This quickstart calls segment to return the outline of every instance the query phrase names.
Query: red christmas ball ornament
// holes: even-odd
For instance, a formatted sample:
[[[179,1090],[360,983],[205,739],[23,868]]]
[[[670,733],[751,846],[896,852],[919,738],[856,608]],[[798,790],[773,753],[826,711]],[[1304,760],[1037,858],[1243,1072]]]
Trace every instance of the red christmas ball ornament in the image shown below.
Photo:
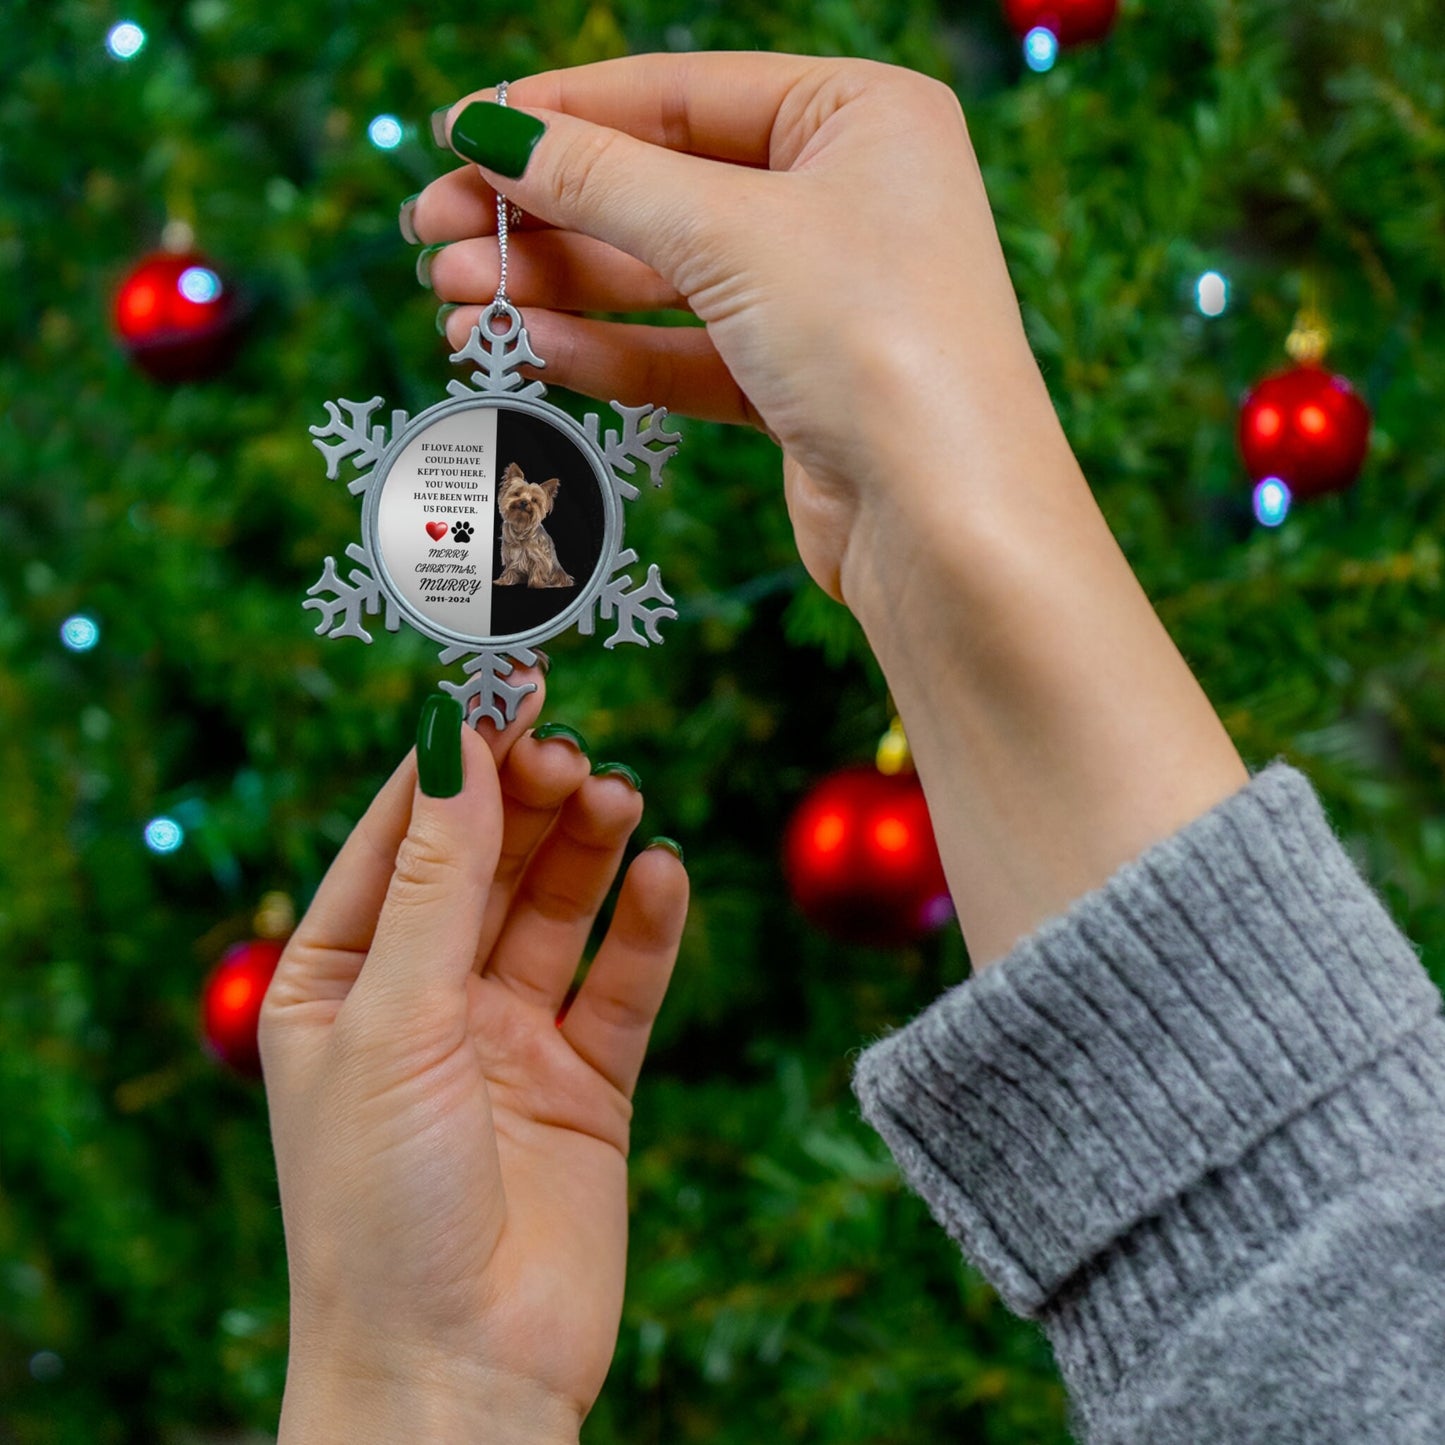
[[[784,841],[784,868],[793,899],[807,918],[825,932],[846,941],[891,947],[915,941],[940,927],[955,915],[922,790],[914,772],[886,775],[870,765],[859,765],[838,771],[815,785],[791,818]]]
[[[117,336],[129,356],[153,378],[167,383],[201,379],[216,374],[228,364],[234,354],[239,332],[239,310],[234,292],[208,260],[192,250],[178,252],[162,251],[143,258],[124,278],[115,298],[114,319]]]
[[[1005,19],[1021,40],[1037,29],[1042,28],[1052,33],[1061,48],[1102,39],[1111,31],[1117,17],[1118,0],[1004,0]]]
[[[1345,377],[1334,374],[1313,360],[1266,377],[1245,396],[1239,416],[1238,439],[1245,466],[1256,483],[1273,476],[1285,482],[1294,498],[1306,498],[1347,490],[1357,480],[1367,452],[1372,421],[1370,410]]]
[[[220,1061],[242,1074],[259,1079],[262,1073],[258,1040],[260,1008],[283,951],[283,942],[273,939],[259,939],[237,944],[227,951],[208,977],[203,988],[201,1011],[203,1036],[207,1050]]]

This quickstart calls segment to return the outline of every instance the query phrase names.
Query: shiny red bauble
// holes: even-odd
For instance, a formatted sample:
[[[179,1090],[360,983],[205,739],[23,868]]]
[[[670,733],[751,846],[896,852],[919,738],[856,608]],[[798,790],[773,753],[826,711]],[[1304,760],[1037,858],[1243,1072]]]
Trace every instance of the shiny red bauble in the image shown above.
[[[835,772],[816,785],[799,806],[788,825],[784,846],[784,868],[793,899],[806,917],[820,929],[841,940],[878,946],[894,946],[918,940],[953,918],[953,909],[922,789],[913,772],[887,776],[871,766],[860,765]]]
[[[1046,28],[1053,33],[1061,47],[1102,39],[1112,28],[1117,17],[1118,0],[1004,0],[1005,19],[1021,39],[1038,27]]]
[[[116,335],[129,356],[155,379],[167,382],[198,380],[216,374],[232,359],[238,338],[239,308],[231,287],[205,257],[193,252],[164,252],[147,256],[126,275],[115,297],[114,316]]]
[[[206,980],[201,998],[202,1034],[208,1053],[241,1074],[258,1078],[262,1073],[258,1040],[258,1025],[261,1006],[283,950],[283,943],[273,940],[253,940],[235,945],[227,951]]]
[[[1367,452],[1371,427],[1371,412],[1348,380],[1311,361],[1267,377],[1249,392],[1241,407],[1238,434],[1240,449],[1247,469],[1255,483],[1274,476],[1285,482],[1296,499],[1347,490],[1357,480]]]

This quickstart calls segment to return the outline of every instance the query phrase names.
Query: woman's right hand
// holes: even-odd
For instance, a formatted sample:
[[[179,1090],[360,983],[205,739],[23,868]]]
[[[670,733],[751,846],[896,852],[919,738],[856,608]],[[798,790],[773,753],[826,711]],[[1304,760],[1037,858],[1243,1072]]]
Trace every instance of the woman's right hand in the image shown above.
[[[409,209],[416,236],[426,243],[455,242],[430,256],[430,281],[440,298],[464,304],[448,318],[448,338],[459,346],[496,289],[495,185],[526,213],[511,235],[508,288],[552,380],[584,394],[765,428],[784,448],[786,495],[802,558],[819,585],[850,604],[850,543],[866,531],[872,553],[896,537],[896,555],[861,564],[869,574],[907,562],[914,539],[990,502],[1002,429],[1063,438],[1029,346],[961,109],[948,87],[909,70],[862,60],[728,53],[642,55],[523,78],[509,85],[507,104],[546,123],[519,179],[469,164],[433,182]],[[475,156],[490,107],[463,115],[493,89],[458,100],[445,117],[452,149]],[[595,321],[577,313],[666,309],[692,311],[706,329]]]

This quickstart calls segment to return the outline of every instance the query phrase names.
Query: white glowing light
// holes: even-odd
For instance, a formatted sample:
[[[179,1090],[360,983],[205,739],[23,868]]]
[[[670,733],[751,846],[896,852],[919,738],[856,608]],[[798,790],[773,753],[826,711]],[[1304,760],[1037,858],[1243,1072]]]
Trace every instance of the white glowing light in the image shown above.
[[[177,283],[180,293],[189,301],[202,304],[216,300],[221,294],[223,287],[219,276],[211,269],[199,266],[190,266],[182,272]]]
[[[122,21],[111,28],[106,37],[106,48],[113,57],[120,60],[128,60],[134,58],[146,44],[146,35],[140,26],[130,21]]]
[[[1277,527],[1283,522],[1289,511],[1292,498],[1288,486],[1282,479],[1275,477],[1266,477],[1255,487],[1253,498],[1254,512],[1261,525],[1268,527]]]
[[[403,127],[396,116],[388,114],[382,114],[373,118],[368,127],[368,136],[372,144],[380,149],[387,150],[396,148],[403,140]]]
[[[144,832],[145,843],[154,853],[167,854],[173,852],[181,846],[185,838],[184,830],[179,822],[169,817],[162,816],[154,818],[147,823]]]
[[[1059,42],[1054,32],[1045,26],[1037,26],[1028,33],[1024,41],[1024,53],[1026,61],[1030,68],[1036,72],[1045,72],[1051,69],[1055,63],[1059,49]]]
[[[99,642],[100,632],[98,624],[88,616],[77,614],[66,619],[61,626],[60,633],[61,639],[65,647],[74,652],[85,652],[91,650]]]
[[[1214,317],[1222,314],[1228,306],[1228,281],[1217,271],[1208,271],[1200,276],[1196,285],[1196,300],[1199,311],[1206,316]]]

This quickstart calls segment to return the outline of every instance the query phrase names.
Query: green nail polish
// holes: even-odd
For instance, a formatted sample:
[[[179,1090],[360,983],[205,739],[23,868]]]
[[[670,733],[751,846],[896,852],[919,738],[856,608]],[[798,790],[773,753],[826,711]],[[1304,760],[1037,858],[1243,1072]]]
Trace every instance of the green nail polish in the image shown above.
[[[431,114],[429,120],[429,126],[434,144],[440,148],[448,148],[448,143],[446,125],[446,118],[452,106],[444,105],[434,110]]]
[[[450,145],[455,152],[506,177],[519,178],[524,173],[536,144],[545,131],[545,123],[512,107],[477,100],[465,108],[452,124]]]
[[[533,737],[537,740],[542,741],[560,737],[572,742],[585,757],[590,757],[589,749],[585,739],[574,727],[561,723],[549,723],[533,729]]]
[[[446,322],[452,312],[459,309],[459,303],[445,303],[437,309],[435,320],[436,333],[445,338],[447,334]]]
[[[418,725],[417,742],[417,762],[419,783],[423,793],[429,797],[442,798],[456,796],[463,787],[461,744],[462,709],[459,702],[449,695],[433,694],[424,703]]]
[[[449,243],[438,243],[426,247],[419,253],[416,265],[416,278],[421,285],[429,289],[432,287],[431,274],[432,258]]]
[[[594,765],[591,770],[594,777],[615,776],[623,778],[635,790],[640,792],[642,787],[640,777],[636,771],[626,764],[619,762],[602,762]]]
[[[404,199],[400,204],[398,216],[398,223],[401,234],[407,243],[413,245],[421,244],[414,228],[414,212],[416,203],[419,198],[420,192]]]
[[[656,848],[661,848],[670,852],[681,862],[685,862],[683,848],[677,841],[665,836],[659,835],[649,840],[644,846],[643,851],[647,851]]]

